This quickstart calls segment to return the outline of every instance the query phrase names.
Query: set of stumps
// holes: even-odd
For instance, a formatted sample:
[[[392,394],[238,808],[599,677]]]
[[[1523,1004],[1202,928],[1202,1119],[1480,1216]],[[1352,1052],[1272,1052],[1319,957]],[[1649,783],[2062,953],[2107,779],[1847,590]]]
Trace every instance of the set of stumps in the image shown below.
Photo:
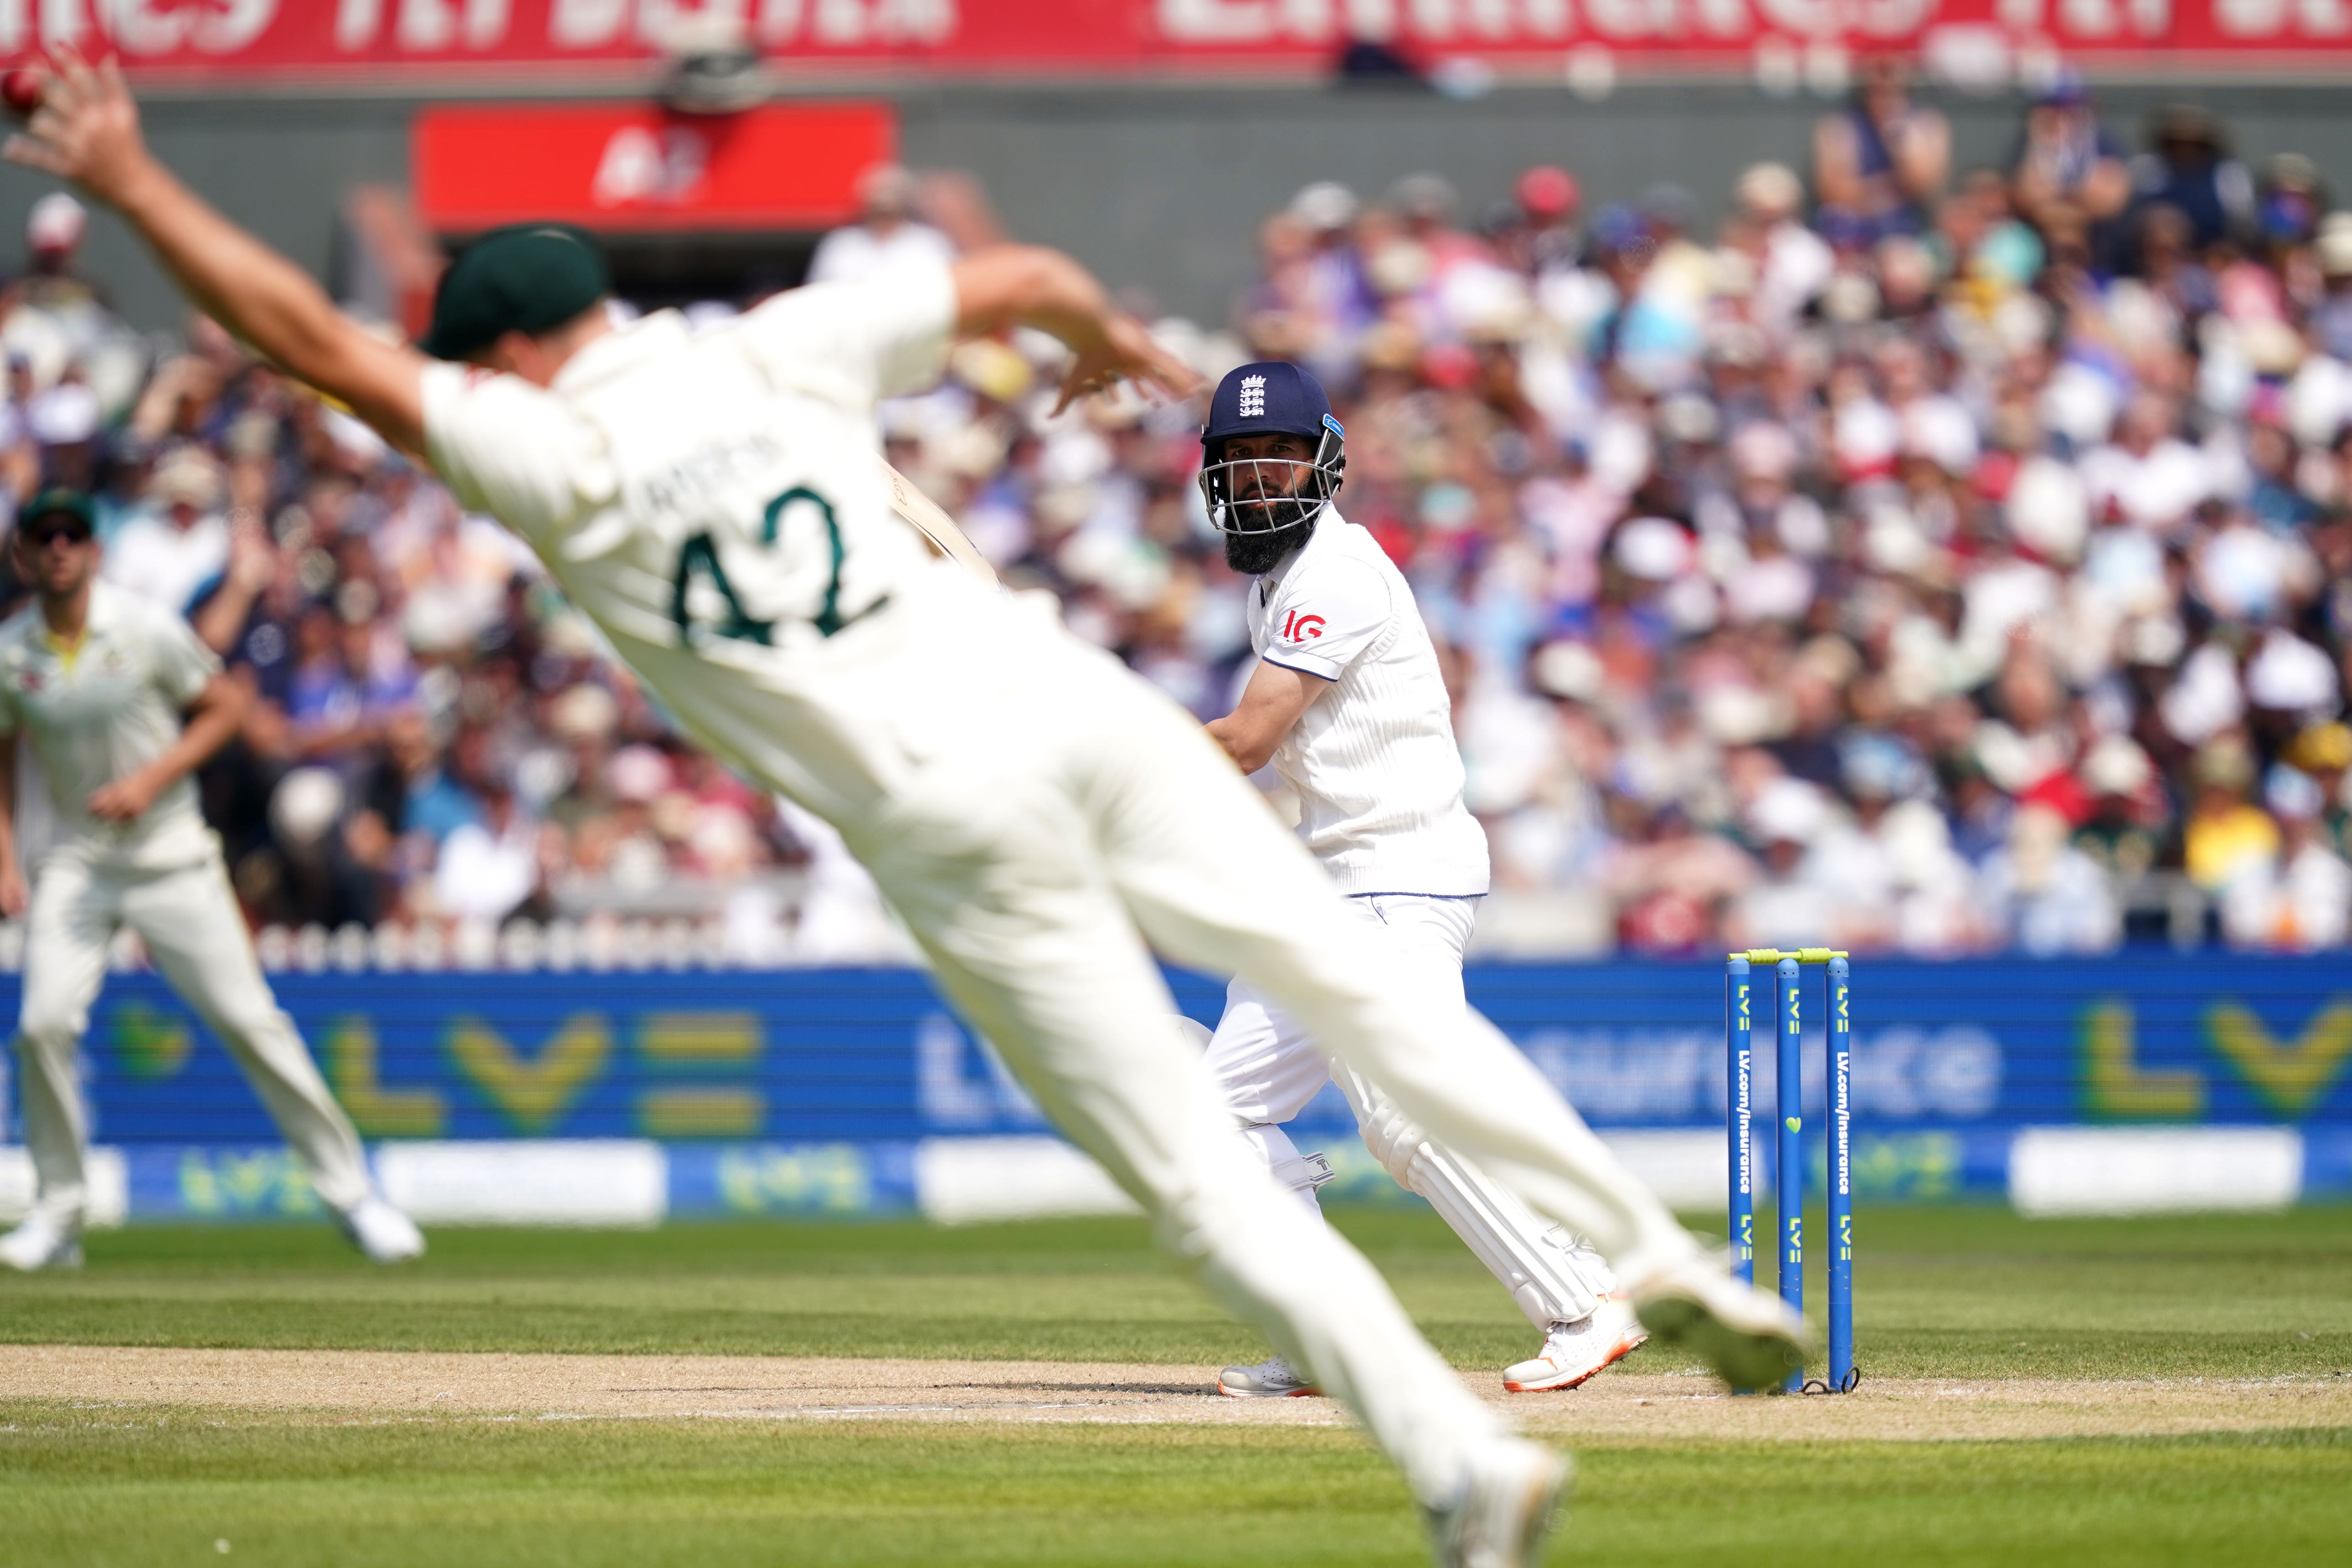
[[[1801,1081],[1801,976],[1808,965],[1826,970],[1827,1218],[1831,1249],[1827,1268],[1828,1381],[1808,1383],[1801,1370],[1790,1373],[1783,1390],[1791,1393],[1850,1393],[1860,1382],[1854,1361],[1852,1292],[1852,1009],[1848,953],[1822,947],[1782,951],[1766,948],[1730,952],[1727,962],[1727,1095],[1729,1165],[1729,1231],[1733,1270],[1744,1281],[1754,1282],[1756,1197],[1754,1047],[1758,966],[1770,966],[1772,1016],[1777,1043],[1776,1093],[1775,1223],[1779,1235],[1778,1292],[1801,1315],[1804,1308],[1804,1151]]]

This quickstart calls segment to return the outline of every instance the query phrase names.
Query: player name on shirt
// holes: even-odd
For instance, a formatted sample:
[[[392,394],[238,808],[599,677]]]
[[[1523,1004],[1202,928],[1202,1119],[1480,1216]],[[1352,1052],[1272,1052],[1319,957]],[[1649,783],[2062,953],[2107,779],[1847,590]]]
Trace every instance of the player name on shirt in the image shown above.
[[[757,429],[732,434],[690,451],[631,481],[627,501],[640,511],[656,514],[689,512],[706,507],[733,487],[757,479],[785,463],[788,454],[784,444],[770,432]]]

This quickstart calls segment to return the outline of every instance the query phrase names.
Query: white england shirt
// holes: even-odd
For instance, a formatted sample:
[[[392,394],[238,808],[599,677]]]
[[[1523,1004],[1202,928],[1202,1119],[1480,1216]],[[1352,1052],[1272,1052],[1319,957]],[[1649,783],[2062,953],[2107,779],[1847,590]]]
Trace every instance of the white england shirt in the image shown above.
[[[969,694],[988,649],[971,647],[964,667],[935,661],[927,680],[908,679],[910,645],[936,646],[944,625],[962,625],[989,590],[939,559],[890,508],[874,414],[877,399],[928,388],[942,371],[957,312],[951,275],[940,266],[895,273],[887,283],[819,285],[791,291],[719,327],[695,333],[677,312],[658,312],[588,343],[546,388],[461,365],[436,364],[424,373],[427,455],[462,502],[507,524],[536,552],[561,587],[701,743],[839,825],[876,805],[960,717],[981,711]]]
[[[1262,659],[1332,683],[1311,702],[1273,755],[1272,765],[1300,799],[1302,837],[1344,892],[1472,896],[1487,891],[1490,868],[1484,831],[1464,805],[1465,772],[1451,724],[1450,703],[1434,648],[1406,581],[1370,533],[1327,506],[1307,542],[1250,587],[1248,597],[1251,645]]]
[[[54,826],[45,859],[68,855],[108,869],[165,870],[199,862],[213,852],[215,842],[202,819],[194,779],[184,776],[167,788],[143,816],[125,824],[108,823],[90,816],[86,803],[96,790],[152,762],[179,740],[184,715],[222,666],[173,611],[104,581],[94,582],[85,632],[78,647],[63,647],[52,640],[37,602],[0,624],[0,741],[24,735],[47,782]]]

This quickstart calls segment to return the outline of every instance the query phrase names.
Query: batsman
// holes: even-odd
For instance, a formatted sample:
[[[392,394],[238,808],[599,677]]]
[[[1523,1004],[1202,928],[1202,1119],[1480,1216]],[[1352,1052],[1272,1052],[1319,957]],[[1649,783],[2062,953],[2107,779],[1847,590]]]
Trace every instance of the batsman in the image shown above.
[[[1202,434],[1201,488],[1229,565],[1250,577],[1245,614],[1256,658],[1234,710],[1207,728],[1245,773],[1270,764],[1300,801],[1300,838],[1332,878],[1391,975],[1452,1016],[1464,1012],[1463,957],[1490,874],[1486,833],[1464,805],[1465,771],[1452,728],[1449,693],[1410,584],[1369,532],[1340,515],[1336,500],[1346,468],[1345,431],[1314,377],[1287,362],[1261,362],[1233,370],[1215,390]],[[1498,1280],[1545,1340],[1537,1355],[1505,1369],[1505,1388],[1516,1394],[1574,1388],[1638,1348],[1647,1337],[1601,1256],[1561,1227],[1543,1222],[1471,1160],[1430,1140],[1367,1079],[1339,1063],[1261,990],[1237,979],[1205,1052],[1210,1069],[1252,1149],[1308,1205],[1331,1170],[1321,1155],[1301,1154],[1284,1128],[1336,1076],[1368,1146],[1402,1186],[1425,1198]],[[1316,1392],[1307,1377],[1280,1356],[1222,1373],[1219,1389],[1233,1397],[1293,1396]]]

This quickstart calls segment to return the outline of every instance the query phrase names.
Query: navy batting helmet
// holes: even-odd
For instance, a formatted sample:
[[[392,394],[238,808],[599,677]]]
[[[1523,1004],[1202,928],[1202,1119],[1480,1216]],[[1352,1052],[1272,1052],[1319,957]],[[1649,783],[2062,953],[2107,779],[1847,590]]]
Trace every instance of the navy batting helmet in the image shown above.
[[[1199,479],[1213,527],[1225,533],[1262,533],[1284,531],[1314,518],[1339,489],[1345,464],[1344,432],[1318,383],[1306,371],[1286,362],[1256,362],[1234,370],[1217,385],[1201,437],[1204,460]],[[1224,442],[1237,437],[1286,433],[1315,444],[1313,460],[1223,458]],[[1309,470],[1295,485],[1282,468]]]

